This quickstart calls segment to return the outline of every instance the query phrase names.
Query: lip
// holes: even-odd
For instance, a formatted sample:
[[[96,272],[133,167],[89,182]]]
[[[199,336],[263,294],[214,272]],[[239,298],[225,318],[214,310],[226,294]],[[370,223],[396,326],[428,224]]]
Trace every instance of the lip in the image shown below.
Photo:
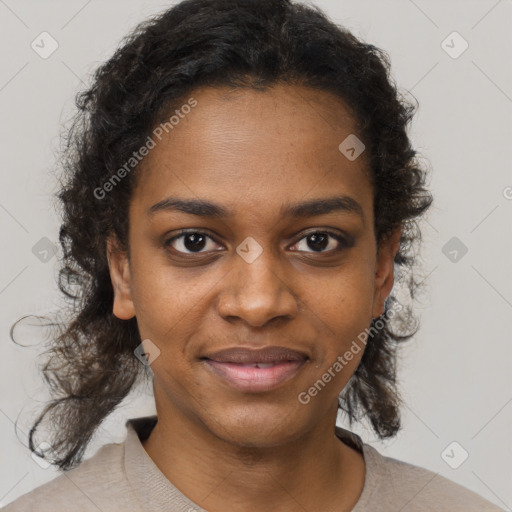
[[[268,346],[257,349],[253,349],[241,346],[237,346],[206,354],[204,358],[222,363],[249,364],[260,363],[271,363],[287,361],[303,361],[309,358],[305,353],[284,347],[278,346]]]
[[[230,385],[243,392],[265,392],[276,388],[296,376],[300,369],[309,358],[304,353],[283,347],[265,347],[257,350],[240,347],[235,347],[209,354],[202,359],[206,366],[217,376],[221,378]],[[260,362],[262,367],[257,366]]]
[[[220,377],[234,387],[243,392],[263,392],[272,390],[295,376],[306,361],[294,361],[280,362],[269,368],[258,368],[253,366],[230,363],[225,363],[209,360],[205,360],[207,367],[211,368],[216,375]]]

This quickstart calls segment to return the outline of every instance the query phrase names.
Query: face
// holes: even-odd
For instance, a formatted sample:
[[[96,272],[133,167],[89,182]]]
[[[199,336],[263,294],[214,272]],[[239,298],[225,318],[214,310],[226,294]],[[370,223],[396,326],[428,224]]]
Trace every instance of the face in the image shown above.
[[[364,153],[351,162],[337,147],[350,135],[357,133],[354,120],[341,100],[327,93],[289,85],[261,91],[206,88],[194,92],[197,105],[146,155],[129,210],[130,257],[112,250],[116,240],[109,242],[110,269],[115,295],[113,311],[118,318],[128,319],[136,316],[142,339],[156,345],[161,352],[152,363],[157,412],[193,422],[217,437],[238,445],[267,446],[283,443],[311,430],[327,413],[336,415],[337,398],[359,364],[364,348],[339,362],[373,319],[384,312],[384,302],[393,285],[393,261],[400,235],[399,231],[377,250],[373,225],[373,194]],[[309,391],[322,377],[325,385]],[[256,353],[242,350],[280,348]]]

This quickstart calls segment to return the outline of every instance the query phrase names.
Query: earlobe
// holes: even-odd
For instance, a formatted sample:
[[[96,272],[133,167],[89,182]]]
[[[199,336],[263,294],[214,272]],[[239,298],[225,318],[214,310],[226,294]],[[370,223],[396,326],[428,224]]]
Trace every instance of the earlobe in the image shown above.
[[[394,281],[394,261],[399,245],[402,229],[400,226],[395,232],[382,242],[378,255],[375,274],[375,287],[372,318],[376,318],[382,315],[385,311],[385,301],[389,295],[393,287]]]
[[[107,239],[107,257],[114,296],[113,303],[113,313],[118,319],[129,320],[135,316],[135,310],[132,298],[131,283],[131,278],[128,258],[126,252],[119,250],[116,241],[112,236]]]

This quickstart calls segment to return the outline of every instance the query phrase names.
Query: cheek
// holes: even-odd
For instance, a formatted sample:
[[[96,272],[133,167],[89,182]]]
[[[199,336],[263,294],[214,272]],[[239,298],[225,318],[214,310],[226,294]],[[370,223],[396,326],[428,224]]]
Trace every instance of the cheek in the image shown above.
[[[195,273],[189,269],[173,269],[168,265],[157,263],[151,265],[137,266],[135,257],[134,266],[136,270],[132,277],[132,293],[138,325],[142,338],[149,338],[163,350],[170,353],[184,352],[195,333],[208,316],[209,295],[215,283],[215,276],[212,280],[212,275],[199,272]]]
[[[324,353],[319,358],[319,372],[330,370],[337,382],[345,381],[355,371],[363,354],[368,331],[371,323],[373,298],[373,281],[366,265],[355,265],[350,269],[344,269],[316,287],[311,287],[306,294],[308,298],[305,308],[311,311],[305,312],[317,326],[320,337],[331,341],[322,343]]]
[[[354,326],[371,320],[371,316],[374,291],[374,277],[368,269],[367,265],[357,263],[339,269],[339,272],[332,272],[326,279],[309,285],[304,295],[306,302],[313,312],[317,311],[334,326],[345,327]]]

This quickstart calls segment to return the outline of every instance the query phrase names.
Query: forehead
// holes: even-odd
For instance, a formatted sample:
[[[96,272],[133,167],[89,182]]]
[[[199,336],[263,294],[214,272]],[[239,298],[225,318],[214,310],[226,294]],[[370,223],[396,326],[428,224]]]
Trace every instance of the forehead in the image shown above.
[[[179,120],[164,132],[144,160],[136,196],[145,203],[161,201],[167,195],[215,199],[221,204],[232,205],[243,198],[246,204],[258,209],[262,201],[282,205],[286,196],[292,202],[303,198],[310,192],[316,197],[323,195],[333,196],[333,191],[360,197],[360,202],[368,201],[369,188],[368,171],[364,153],[354,161],[350,161],[339,149],[340,144],[348,137],[357,133],[356,123],[350,111],[341,99],[329,93],[299,86],[281,85],[266,90],[214,88],[199,89],[190,94],[198,104],[192,109],[178,110]]]

